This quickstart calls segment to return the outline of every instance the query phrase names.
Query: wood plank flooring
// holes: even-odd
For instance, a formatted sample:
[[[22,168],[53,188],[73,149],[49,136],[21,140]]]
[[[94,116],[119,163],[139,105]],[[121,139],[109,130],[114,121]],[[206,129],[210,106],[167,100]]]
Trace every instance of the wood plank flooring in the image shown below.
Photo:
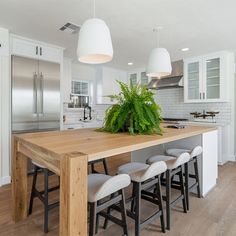
[[[146,236],[157,236],[161,235],[176,236],[236,236],[236,163],[229,163],[219,168],[219,175],[218,184],[205,199],[199,199],[191,195],[190,202],[191,211],[186,214],[181,212],[180,208],[175,209],[172,213],[172,226],[171,230],[165,234],[161,233],[159,220],[148,226],[143,230],[141,235]],[[10,186],[5,186],[0,188],[0,236],[40,236],[45,235],[42,230],[43,220],[43,209],[41,203],[36,199],[32,215],[28,219],[16,224],[11,220],[11,208],[12,204],[11,199],[11,191]],[[51,236],[58,236],[59,209],[55,209],[50,212],[49,221],[50,232],[46,235]],[[104,232],[101,228],[99,231],[98,236],[122,236],[122,230],[117,226],[110,223],[108,229]],[[134,236],[134,226],[133,221],[129,218],[129,228],[130,236]],[[148,212],[153,208],[146,203],[143,209],[144,214]],[[51,200],[58,198],[57,197],[58,193],[52,193]],[[50,183],[53,184],[57,181],[57,178],[53,178]]]

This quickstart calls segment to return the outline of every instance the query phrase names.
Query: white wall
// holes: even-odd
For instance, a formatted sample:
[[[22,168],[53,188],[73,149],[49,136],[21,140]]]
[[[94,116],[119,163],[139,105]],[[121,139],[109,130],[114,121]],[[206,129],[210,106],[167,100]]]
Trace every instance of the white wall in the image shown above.
[[[96,71],[97,67],[95,66],[86,65],[78,62],[79,63],[74,63],[76,62],[72,63],[72,80],[84,80],[95,81],[96,79]]]
[[[0,185],[10,183],[10,116],[10,65],[9,42],[9,34],[8,30],[0,28],[1,37],[4,35],[6,38],[7,45],[1,45],[6,47],[3,54],[0,50],[0,123],[0,132],[1,136],[0,145]]]

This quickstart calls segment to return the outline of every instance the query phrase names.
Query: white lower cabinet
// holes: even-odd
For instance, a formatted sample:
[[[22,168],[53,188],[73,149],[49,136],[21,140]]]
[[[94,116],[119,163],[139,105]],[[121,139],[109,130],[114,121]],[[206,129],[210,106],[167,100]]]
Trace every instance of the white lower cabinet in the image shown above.
[[[99,121],[83,122],[82,121],[77,123],[71,124],[64,124],[63,126],[63,130],[71,130],[76,129],[91,128],[98,128],[102,127],[103,123],[103,121]]]

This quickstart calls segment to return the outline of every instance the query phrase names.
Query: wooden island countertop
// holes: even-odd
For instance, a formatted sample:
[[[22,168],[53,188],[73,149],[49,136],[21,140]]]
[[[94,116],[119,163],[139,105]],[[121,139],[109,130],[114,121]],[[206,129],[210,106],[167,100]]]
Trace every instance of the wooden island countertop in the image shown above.
[[[216,127],[190,125],[183,129],[165,128],[167,124],[161,124],[164,131],[163,135],[130,135],[126,133],[113,134],[97,131],[94,129],[84,129],[35,133],[19,134],[14,136],[14,153],[12,165],[13,220],[17,221],[27,217],[27,159],[29,158],[43,165],[60,176],[60,236],[87,235],[87,163],[90,161],[138,150],[190,137],[213,131],[217,129]]]
[[[167,124],[162,124],[163,131],[163,135],[130,135],[127,133],[122,133],[114,134],[97,131],[93,128],[59,131],[36,133],[31,133],[16,135],[15,138],[25,144],[28,144],[45,151],[50,152],[56,156],[62,156],[66,154],[79,152],[88,155],[88,161],[90,161],[123,153],[141,149],[177,140],[194,136],[217,129],[217,128],[210,126],[187,126],[183,129],[165,128]]]

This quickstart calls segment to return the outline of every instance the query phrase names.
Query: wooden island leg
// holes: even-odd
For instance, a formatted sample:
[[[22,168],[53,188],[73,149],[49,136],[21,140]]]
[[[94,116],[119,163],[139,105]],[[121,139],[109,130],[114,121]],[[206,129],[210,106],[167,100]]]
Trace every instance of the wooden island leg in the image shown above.
[[[60,236],[87,236],[87,166],[88,164],[87,155],[82,154],[78,153],[72,153],[71,155],[67,155],[62,158],[60,164]]]
[[[13,201],[12,216],[14,221],[16,222],[22,220],[26,218],[28,214],[27,213],[28,206],[27,197],[27,157],[22,154],[22,153],[18,152],[18,143],[15,139],[14,142],[14,148],[12,162],[12,195]]]

